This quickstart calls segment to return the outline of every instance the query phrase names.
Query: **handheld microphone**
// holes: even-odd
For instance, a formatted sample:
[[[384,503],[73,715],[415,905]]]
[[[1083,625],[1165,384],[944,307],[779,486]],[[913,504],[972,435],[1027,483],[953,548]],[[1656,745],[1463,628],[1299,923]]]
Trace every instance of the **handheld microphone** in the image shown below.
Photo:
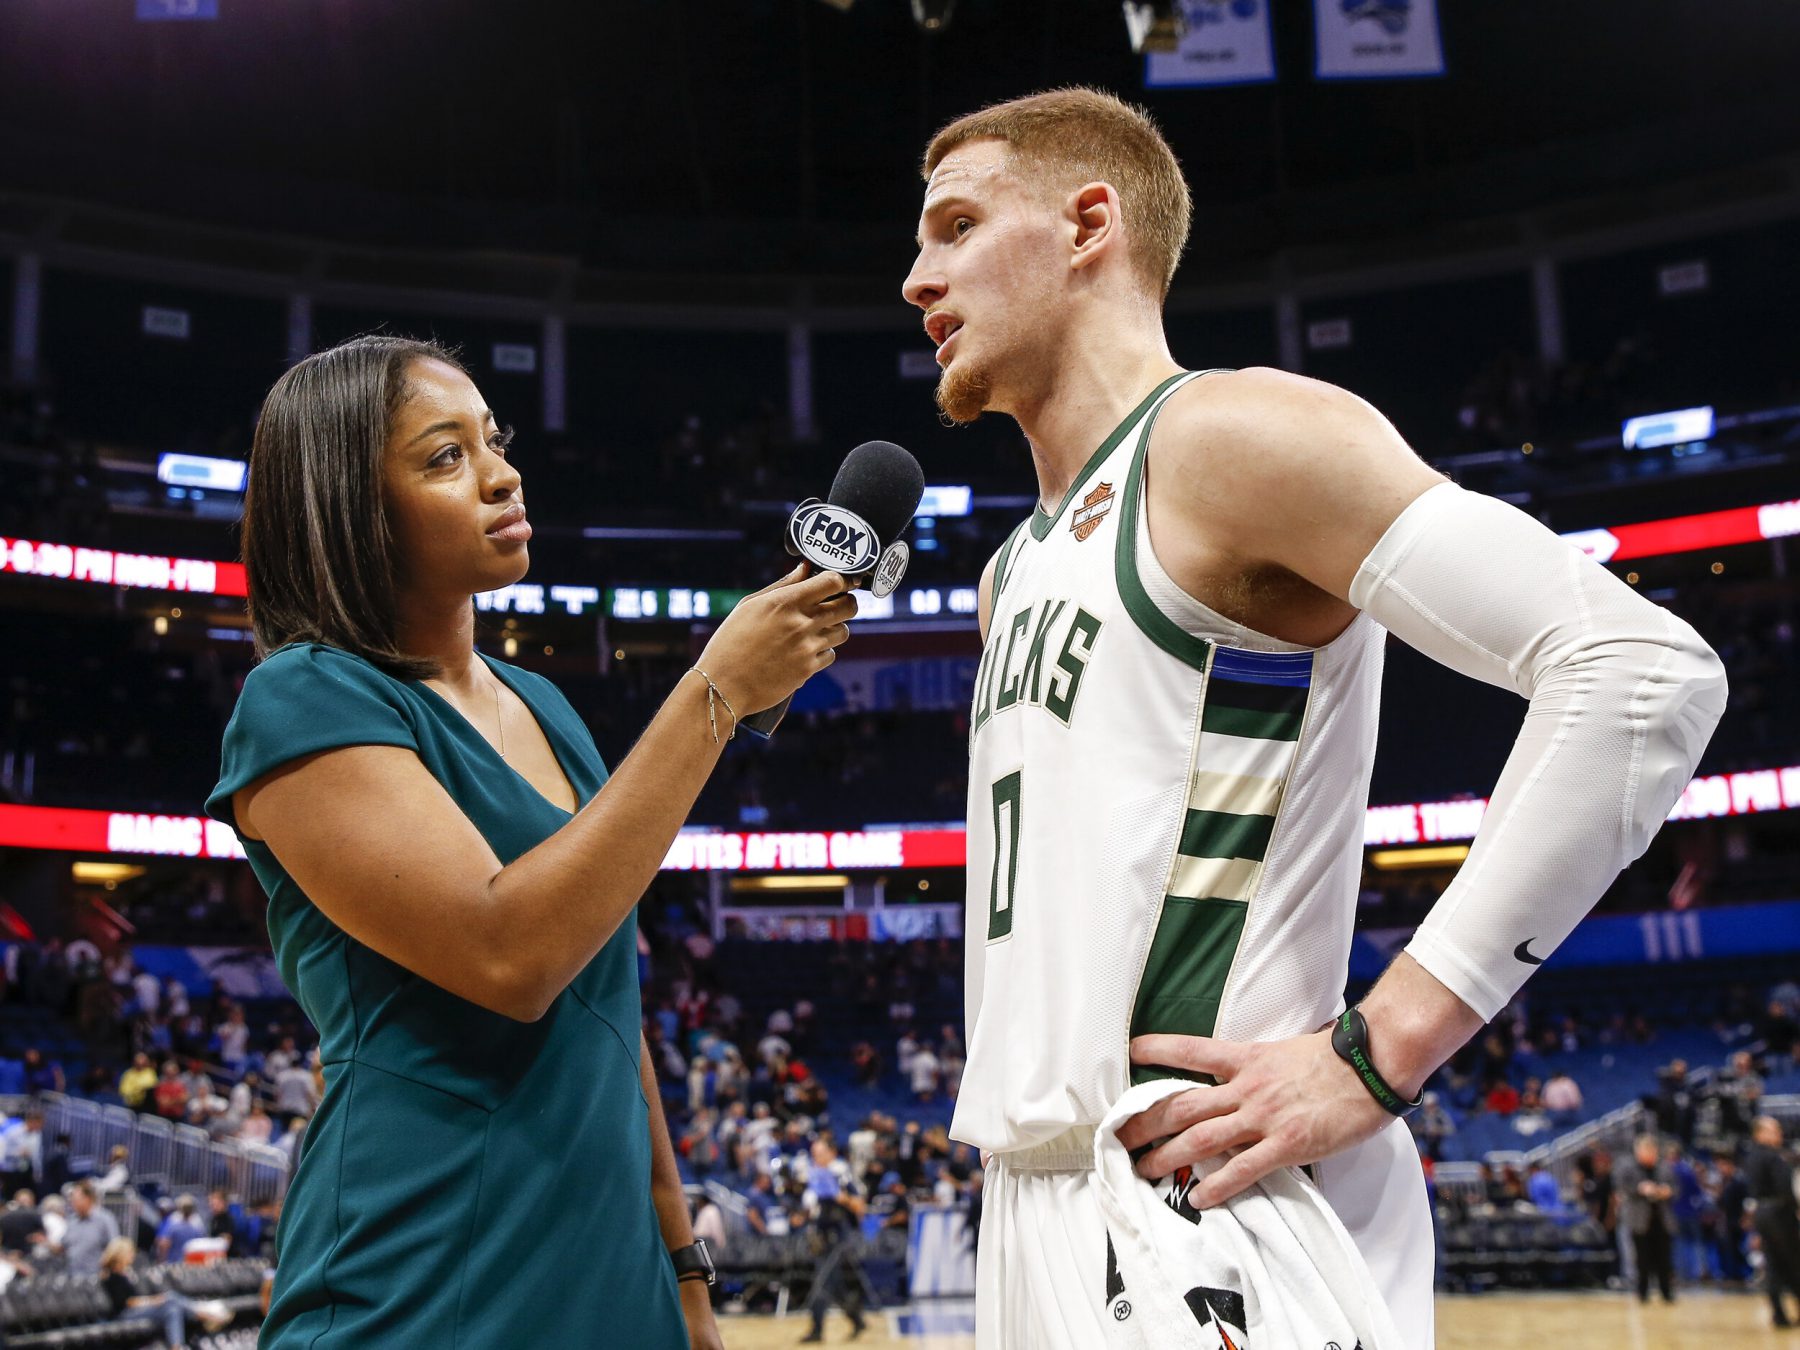
[[[900,538],[916,512],[924,491],[923,469],[909,452],[888,441],[870,441],[855,447],[842,462],[826,499],[808,498],[794,510],[787,525],[787,551],[820,569],[841,573],[853,588],[866,581],[871,593],[881,598],[891,593],[902,579],[910,559],[909,547]],[[791,696],[774,707],[743,717],[740,726],[767,740],[791,704]]]

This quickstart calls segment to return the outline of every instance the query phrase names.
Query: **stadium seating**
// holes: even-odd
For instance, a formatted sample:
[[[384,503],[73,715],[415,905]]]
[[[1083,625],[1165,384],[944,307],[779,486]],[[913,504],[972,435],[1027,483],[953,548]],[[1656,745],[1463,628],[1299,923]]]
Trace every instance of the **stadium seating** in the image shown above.
[[[1520,1288],[1573,1288],[1602,1286],[1616,1266],[1613,1244],[1603,1228],[1585,1216],[1554,1217],[1522,1211],[1461,1218],[1439,1216],[1442,1256],[1440,1276],[1451,1288],[1471,1292],[1497,1287]]]
[[[114,1320],[99,1277],[48,1275],[20,1281],[0,1295],[0,1327],[9,1350],[31,1347],[138,1347],[160,1343],[161,1321],[139,1316]],[[260,1320],[260,1289],[267,1262],[247,1258],[204,1265],[143,1266],[136,1272],[140,1294],[174,1291],[189,1298],[221,1301],[237,1315],[237,1323]]]

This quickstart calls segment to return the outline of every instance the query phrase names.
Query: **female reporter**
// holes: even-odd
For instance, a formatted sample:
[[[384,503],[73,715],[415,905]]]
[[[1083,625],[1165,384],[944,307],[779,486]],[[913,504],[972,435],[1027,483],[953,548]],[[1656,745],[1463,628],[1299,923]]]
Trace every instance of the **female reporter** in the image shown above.
[[[854,606],[838,576],[793,574],[734,609],[610,779],[582,722],[550,681],[475,652],[471,595],[517,582],[527,573],[529,528],[504,432],[463,369],[435,344],[369,336],[307,358],[272,387],[255,434],[242,528],[250,613],[260,655],[225,734],[221,777],[206,810],[237,830],[269,898],[268,925],[279,970],[320,1033],[326,1091],[307,1134],[279,1230],[279,1273],[261,1345],[274,1349],[389,1346],[625,1346],[646,1350],[719,1344],[702,1280],[677,1282],[669,1253],[693,1241],[651,1067],[641,1054],[634,909],[735,727],[735,713],[773,705],[834,659]]]

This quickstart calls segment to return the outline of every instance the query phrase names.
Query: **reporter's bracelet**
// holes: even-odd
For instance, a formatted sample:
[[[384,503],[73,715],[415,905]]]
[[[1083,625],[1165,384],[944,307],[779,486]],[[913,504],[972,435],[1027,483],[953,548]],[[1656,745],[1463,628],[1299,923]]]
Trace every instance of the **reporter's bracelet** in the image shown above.
[[[718,744],[719,739],[716,722],[715,703],[723,704],[727,713],[731,715],[732,725],[726,739],[734,739],[739,718],[728,701],[707,673],[696,665],[689,669],[694,673],[698,673],[706,683],[708,694],[708,719],[713,741]]]

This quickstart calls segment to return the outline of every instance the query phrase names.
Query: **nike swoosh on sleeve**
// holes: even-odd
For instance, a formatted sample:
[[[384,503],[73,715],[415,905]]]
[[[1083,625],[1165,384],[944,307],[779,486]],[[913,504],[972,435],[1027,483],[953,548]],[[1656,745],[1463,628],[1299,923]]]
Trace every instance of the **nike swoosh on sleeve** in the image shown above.
[[[1542,964],[1544,958],[1532,954],[1529,950],[1529,942],[1533,939],[1529,938],[1517,945],[1514,952],[1516,959],[1523,963],[1536,966]]]

